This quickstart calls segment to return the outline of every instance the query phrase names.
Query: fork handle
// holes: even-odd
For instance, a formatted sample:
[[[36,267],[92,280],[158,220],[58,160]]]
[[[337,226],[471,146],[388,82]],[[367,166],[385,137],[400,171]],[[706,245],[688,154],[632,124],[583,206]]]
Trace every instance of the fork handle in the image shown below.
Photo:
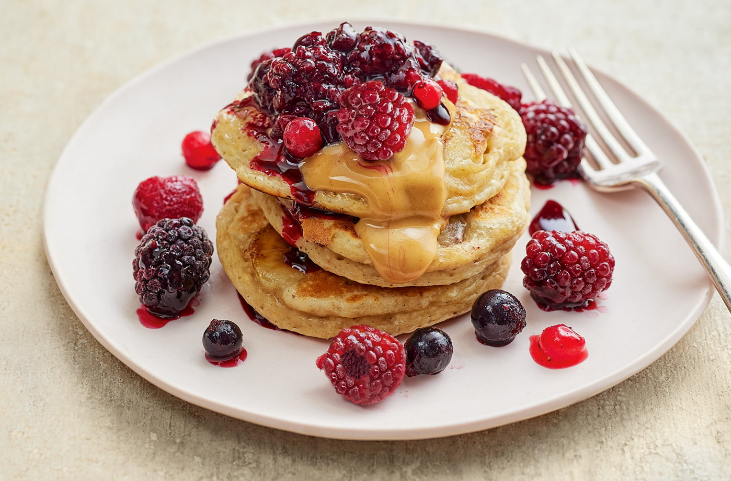
[[[716,289],[729,310],[731,312],[731,267],[721,254],[675,198],[656,173],[651,173],[640,177],[634,182],[651,194],[656,201],[665,211],[681,232],[686,240],[693,249],[696,255],[707,271]]]

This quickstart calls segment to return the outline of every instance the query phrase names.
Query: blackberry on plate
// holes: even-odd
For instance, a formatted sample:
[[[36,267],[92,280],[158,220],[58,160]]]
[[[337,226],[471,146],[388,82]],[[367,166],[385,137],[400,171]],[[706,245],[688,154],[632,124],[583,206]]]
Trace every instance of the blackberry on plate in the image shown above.
[[[405,355],[403,346],[389,334],[366,325],[360,325],[343,329],[332,340],[327,352],[316,359],[316,366],[323,370],[338,394],[355,404],[364,405],[374,404],[390,395],[402,381],[405,370]]]
[[[568,178],[576,176],[576,170],[581,160],[587,131],[583,123],[578,119],[570,108],[559,106],[547,100],[537,103],[531,103],[523,107],[520,113],[526,130],[527,139],[524,157],[527,163],[526,171],[532,175],[538,184],[550,184],[557,180]]]
[[[204,283],[209,279],[211,260],[214,248],[205,231],[189,218],[182,217],[178,219],[162,219],[149,229],[143,237],[135,251],[135,258],[133,262],[133,275],[136,282],[135,289],[141,302],[151,314],[163,318],[176,317],[200,291]]]
[[[243,342],[243,337],[240,329],[233,321],[213,319],[204,332],[202,339],[203,346],[207,354],[213,358],[223,360],[233,358],[241,353]]]
[[[508,292],[498,289],[493,289],[482,294],[474,303],[471,312],[471,318],[476,334],[477,339],[484,344],[496,347],[504,346],[512,342],[517,335],[521,332],[526,325],[526,311],[518,299]]]
[[[532,297],[540,304],[544,304],[550,309],[584,307],[600,293],[611,286],[615,260],[609,250],[608,246],[594,235],[582,231],[568,232],[538,230],[526,246],[526,256],[521,263],[521,270],[525,274],[523,284],[531,293]]]
[[[419,375],[431,375],[438,374],[446,368],[451,360],[453,352],[453,347],[451,339],[445,332],[437,328],[431,327],[417,329],[404,344],[406,356],[406,367],[405,372],[407,376],[411,377]]]

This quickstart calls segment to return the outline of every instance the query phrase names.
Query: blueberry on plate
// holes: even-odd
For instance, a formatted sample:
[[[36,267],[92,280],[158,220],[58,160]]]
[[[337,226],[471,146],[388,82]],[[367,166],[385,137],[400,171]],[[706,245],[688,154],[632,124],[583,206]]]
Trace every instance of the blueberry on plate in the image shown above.
[[[224,360],[232,358],[240,354],[243,342],[241,330],[236,324],[228,320],[221,320],[213,319],[210,324],[204,332],[202,340],[204,348],[207,354],[213,358]]]
[[[484,293],[474,303],[471,312],[471,320],[476,332],[477,339],[484,344],[496,347],[505,346],[514,340],[515,336],[521,332],[525,326],[526,311],[518,299],[506,291],[495,289]]]
[[[437,328],[430,327],[417,329],[405,343],[404,346],[406,354],[406,368],[405,372],[407,376],[411,377],[424,374],[432,375],[437,374],[445,369],[451,360],[453,352],[453,346],[450,337],[443,331]]]

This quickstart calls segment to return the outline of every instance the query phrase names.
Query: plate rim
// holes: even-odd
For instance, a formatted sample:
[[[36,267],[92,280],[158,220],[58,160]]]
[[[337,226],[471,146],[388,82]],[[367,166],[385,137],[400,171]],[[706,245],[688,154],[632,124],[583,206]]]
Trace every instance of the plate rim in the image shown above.
[[[527,406],[519,411],[503,411],[487,419],[457,423],[451,422],[427,427],[393,431],[373,428],[352,428],[321,425],[279,418],[250,411],[243,412],[214,400],[202,397],[179,388],[145,369],[131,358],[123,347],[97,329],[73,294],[66,289],[67,282],[62,282],[66,277],[54,259],[53,248],[48,240],[54,236],[49,230],[51,211],[50,200],[57,187],[61,166],[69,163],[73,149],[108,104],[159,71],[187,57],[224,44],[262,35],[299,28],[303,30],[319,28],[330,20],[323,19],[315,21],[292,22],[222,37],[187,50],[159,63],[128,80],[114,90],[89,114],[72,135],[56,161],[48,180],[43,204],[42,233],[45,254],[57,284],[66,301],[79,319],[99,343],[134,372],[155,386],[187,402],[232,417],[268,427],[300,434],[337,439],[362,440],[406,440],[435,438],[463,434],[492,428],[542,415],[582,401],[607,390],[652,364],[669,350],[693,327],[708,305],[715,291],[709,278],[706,294],[680,324],[652,349],[628,365],[597,381]],[[706,234],[717,249],[725,243],[724,216],[718,192],[702,155],[683,133],[670,120],[651,104],[615,78],[599,69],[591,68],[617,84],[628,94],[648,108],[664,122],[693,151],[702,166],[698,173],[709,187],[714,209],[712,232]],[[475,29],[398,19],[364,17],[351,19],[355,23],[369,23],[391,26],[397,30],[399,26],[438,29],[446,33],[464,32],[494,39],[547,54],[547,50],[500,35]]]

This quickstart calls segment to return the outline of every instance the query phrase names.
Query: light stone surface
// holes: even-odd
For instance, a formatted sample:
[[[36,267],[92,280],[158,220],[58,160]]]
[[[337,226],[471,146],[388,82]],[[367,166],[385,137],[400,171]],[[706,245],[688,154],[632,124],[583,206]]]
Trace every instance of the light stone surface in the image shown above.
[[[0,0],[0,327],[0,480],[169,479],[173,480],[234,479],[430,479],[730,479],[731,467],[731,317],[717,296],[687,336],[657,362],[620,385],[581,403],[541,417],[478,433],[443,439],[406,442],[344,442],[297,435],[241,422],[186,403],[144,381],[98,344],[64,301],[45,259],[41,237],[43,195],[50,172],[73,132],[103,99],[128,80],[165,59],[208,41],[259,28],[309,20],[375,17],[424,21],[487,31],[548,48],[578,46],[592,64],[619,79],[653,104],[687,135],[704,157],[718,187],[725,212],[731,211],[731,123],[729,119],[731,63],[731,4],[726,0],[611,0],[591,2],[569,1],[370,0],[366,2],[278,0],[136,1],[43,1]]]

